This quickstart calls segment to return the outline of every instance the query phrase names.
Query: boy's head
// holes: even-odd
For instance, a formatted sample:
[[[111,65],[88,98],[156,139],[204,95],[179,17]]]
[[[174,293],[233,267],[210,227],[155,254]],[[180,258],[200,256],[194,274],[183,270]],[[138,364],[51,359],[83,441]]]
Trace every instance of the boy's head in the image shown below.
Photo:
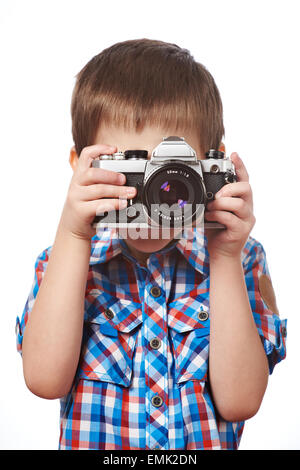
[[[122,42],[113,45],[92,58],[78,74],[72,98],[71,110],[73,139],[78,156],[83,148],[94,143],[98,131],[104,124],[117,126],[129,130],[141,131],[146,125],[164,128],[193,131],[197,137],[202,154],[211,148],[218,148],[224,134],[222,102],[213,78],[204,66],[194,60],[189,51],[176,45],[156,40],[141,39]]]
[[[70,161],[73,169],[83,148],[96,143],[109,144],[117,147],[119,151],[139,148],[148,150],[150,156],[152,151],[167,135],[182,135],[197,153],[198,158],[204,158],[205,152],[212,148],[219,148],[224,133],[222,104],[219,93],[213,78],[204,66],[194,60],[189,51],[176,45],[156,40],[140,39],[120,42],[104,50],[89,61],[77,76],[72,98],[71,110],[72,120],[72,132],[75,145],[71,152]],[[167,244],[169,240],[138,240],[128,242],[139,250],[149,252],[157,251]]]

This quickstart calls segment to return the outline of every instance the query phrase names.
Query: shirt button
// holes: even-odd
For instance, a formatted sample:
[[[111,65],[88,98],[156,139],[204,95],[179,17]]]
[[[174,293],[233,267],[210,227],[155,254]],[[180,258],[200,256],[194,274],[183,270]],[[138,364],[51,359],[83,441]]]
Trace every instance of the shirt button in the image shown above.
[[[151,295],[156,298],[160,296],[161,294],[161,289],[159,287],[155,286],[153,286],[150,290]]]
[[[114,318],[114,312],[112,310],[108,309],[106,309],[104,313],[104,314],[106,317],[106,318],[110,320]]]
[[[151,348],[156,350],[160,348],[161,344],[161,340],[157,337],[156,337],[152,339],[151,338],[150,345]]]
[[[208,319],[209,315],[208,316],[208,312],[204,311],[200,311],[198,314],[198,318],[200,321],[204,321]]]
[[[151,401],[153,405],[153,406],[158,407],[160,407],[163,403],[163,399],[158,395],[154,395],[156,396],[153,396]]]

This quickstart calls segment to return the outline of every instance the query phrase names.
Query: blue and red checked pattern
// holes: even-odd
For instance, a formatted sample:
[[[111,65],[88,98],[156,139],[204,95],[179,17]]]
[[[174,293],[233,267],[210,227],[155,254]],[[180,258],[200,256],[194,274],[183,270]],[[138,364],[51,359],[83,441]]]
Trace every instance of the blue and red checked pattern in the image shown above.
[[[216,411],[210,392],[208,372],[210,319],[209,314],[209,256],[206,246],[207,240],[202,231],[194,229],[183,232],[182,237],[159,252],[151,254],[146,267],[140,265],[129,252],[125,243],[114,230],[105,229],[93,237],[85,300],[84,328],[81,357],[71,390],[61,401],[60,438],[59,449],[108,449],[112,450],[147,449],[237,449],[241,438],[244,422],[233,423],[222,420]],[[271,374],[276,363],[285,358],[286,320],[282,320],[268,308],[259,293],[258,280],[261,273],[269,275],[265,252],[261,244],[250,236],[241,255],[249,298],[254,318],[268,358]],[[52,250],[50,246],[39,255],[35,264],[35,278],[20,321],[17,317],[17,348],[21,353],[23,334]],[[160,340],[158,349],[151,348],[150,342],[154,337]],[[157,298],[150,292],[153,286],[160,287],[160,294]],[[159,407],[152,400],[156,395],[163,399]]]

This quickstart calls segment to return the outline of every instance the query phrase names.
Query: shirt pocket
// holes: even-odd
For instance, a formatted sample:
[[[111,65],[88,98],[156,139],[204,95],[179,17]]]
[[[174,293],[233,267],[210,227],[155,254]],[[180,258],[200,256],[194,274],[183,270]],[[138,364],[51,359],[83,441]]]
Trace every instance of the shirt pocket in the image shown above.
[[[209,350],[210,321],[209,316],[209,309],[206,303],[204,304],[201,299],[187,297],[174,300],[169,306],[168,317],[168,323],[169,335],[174,359],[175,369],[175,381],[179,384],[191,380],[198,380],[203,381],[207,380]]]
[[[97,293],[96,291],[94,301],[85,314],[81,354],[77,374],[77,378],[113,383],[127,387],[131,385],[133,366],[133,360],[138,332],[142,323],[142,312],[139,304],[128,300],[112,298],[104,300],[101,294],[97,299]]]

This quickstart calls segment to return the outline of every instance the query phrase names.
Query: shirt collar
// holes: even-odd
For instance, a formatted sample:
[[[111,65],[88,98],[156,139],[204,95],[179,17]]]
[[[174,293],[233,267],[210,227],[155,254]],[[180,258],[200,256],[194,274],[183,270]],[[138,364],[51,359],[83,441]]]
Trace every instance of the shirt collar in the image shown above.
[[[160,254],[165,254],[176,249],[181,253],[193,268],[203,274],[208,275],[209,269],[209,254],[207,248],[207,237],[205,236],[203,228],[189,228],[182,231],[180,239],[175,239],[163,249],[155,253]],[[121,253],[133,258],[129,252],[123,239],[119,238],[116,229],[110,228],[103,228],[92,238],[91,249],[90,265],[100,264],[108,261]]]

